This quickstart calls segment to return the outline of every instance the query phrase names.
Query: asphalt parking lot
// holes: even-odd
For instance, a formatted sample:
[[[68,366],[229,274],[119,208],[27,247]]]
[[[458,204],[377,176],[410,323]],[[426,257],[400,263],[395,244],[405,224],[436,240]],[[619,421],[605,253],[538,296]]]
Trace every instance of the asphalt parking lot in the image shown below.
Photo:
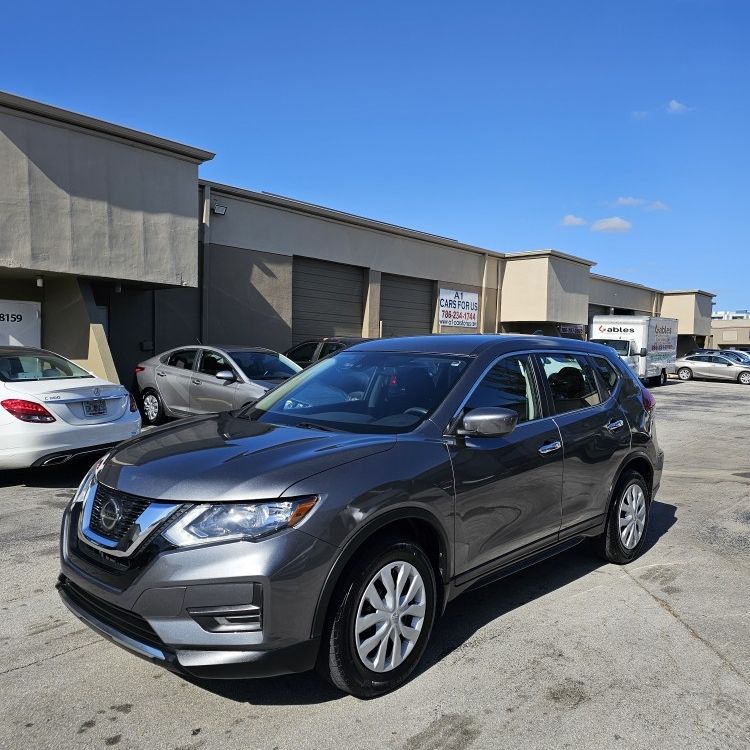
[[[656,390],[659,440],[667,455],[662,487],[653,508],[647,553],[625,568],[599,563],[583,546],[537,567],[456,600],[439,623],[417,678],[396,692],[368,703],[340,694],[310,674],[250,682],[192,683],[131,656],[96,636],[66,611],[55,593],[59,515],[87,467],[78,465],[55,471],[8,472],[0,477],[0,748],[280,748],[392,748],[402,750],[457,750],[461,748],[749,748],[750,736],[750,389],[739,385],[674,381]]]

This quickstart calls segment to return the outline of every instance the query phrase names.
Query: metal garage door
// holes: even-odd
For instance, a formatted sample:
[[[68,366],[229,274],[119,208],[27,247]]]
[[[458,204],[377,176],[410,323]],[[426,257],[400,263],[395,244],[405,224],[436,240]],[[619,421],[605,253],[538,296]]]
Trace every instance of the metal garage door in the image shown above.
[[[435,305],[434,292],[434,281],[387,274],[382,274],[381,285],[380,317],[383,324],[383,336],[398,336],[428,334],[432,332]]]
[[[362,332],[364,289],[364,269],[360,267],[294,256],[293,268],[292,333],[294,344],[309,338],[327,336],[361,336]]]

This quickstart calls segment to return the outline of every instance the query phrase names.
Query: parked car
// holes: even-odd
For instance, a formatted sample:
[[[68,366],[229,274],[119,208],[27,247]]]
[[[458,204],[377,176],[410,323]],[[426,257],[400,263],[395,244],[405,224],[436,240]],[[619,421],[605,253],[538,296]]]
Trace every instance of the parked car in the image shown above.
[[[135,400],[124,387],[100,378],[61,356],[46,350],[28,347],[2,346],[0,353],[0,469],[22,468],[59,465],[78,455],[104,452],[117,443],[138,434],[142,422]]]
[[[750,385],[750,363],[739,361],[731,358],[724,351],[720,354],[701,353],[689,355],[677,360],[676,365],[678,379],[685,381],[693,379],[720,380],[735,381],[745,385]]]
[[[741,350],[719,349],[699,349],[689,353],[692,354],[709,354],[724,356],[738,363],[750,363],[750,353]]]
[[[284,354],[303,368],[305,368],[324,358],[357,344],[370,340],[362,337],[323,337],[323,338],[307,340],[294,346]]]
[[[175,348],[140,363],[135,370],[145,420],[152,425],[160,424],[165,418],[215,413],[239,408],[259,398],[269,390],[301,370],[297,364],[277,352],[264,348],[240,346],[214,347],[199,345]]]
[[[157,429],[112,452],[88,473],[64,514],[58,591],[68,608],[85,623],[125,649],[175,671],[202,678],[268,676],[317,668],[341,689],[363,698],[397,688],[413,672],[427,645],[435,619],[455,596],[589,539],[602,558],[618,564],[631,562],[644,550],[651,503],[659,486],[663,463],[654,428],[654,399],[610,347],[572,340],[518,336],[447,335],[370,341],[335,354],[289,380],[243,411],[191,420]]]

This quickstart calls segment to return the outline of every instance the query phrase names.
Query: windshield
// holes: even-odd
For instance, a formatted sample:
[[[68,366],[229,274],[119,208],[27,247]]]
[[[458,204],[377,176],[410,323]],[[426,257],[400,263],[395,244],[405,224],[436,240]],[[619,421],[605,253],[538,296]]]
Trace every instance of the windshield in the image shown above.
[[[92,375],[73,363],[57,355],[45,353],[36,353],[22,354],[0,354],[0,379],[4,382],[32,381],[37,380],[92,378]]]
[[[628,340],[608,339],[595,339],[594,342],[600,344],[611,347],[621,356],[628,356],[630,349],[630,343]]]
[[[270,352],[244,351],[227,352],[250,380],[284,380],[301,371],[301,367],[283,355]]]
[[[326,430],[337,430],[362,433],[398,433],[411,431],[432,413],[443,400],[466,368],[469,359],[462,357],[404,353],[344,351],[322,361],[270,392],[242,413],[241,417],[256,421]]]

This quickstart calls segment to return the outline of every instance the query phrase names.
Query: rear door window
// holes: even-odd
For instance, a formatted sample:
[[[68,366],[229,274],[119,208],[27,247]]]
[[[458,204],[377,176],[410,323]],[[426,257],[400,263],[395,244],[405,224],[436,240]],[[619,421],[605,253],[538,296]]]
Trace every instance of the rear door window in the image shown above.
[[[469,398],[465,406],[466,412],[481,407],[499,407],[513,410],[517,413],[519,423],[535,419],[540,416],[539,401],[532,372],[530,356],[508,356],[497,362],[485,376]]]
[[[193,370],[195,360],[198,349],[189,349],[185,350],[178,350],[169,355],[166,365],[180,369]]]
[[[601,401],[593,369],[585,356],[579,355],[555,353],[541,355],[541,360],[544,376],[548,382],[554,414],[561,414],[598,405]]]

